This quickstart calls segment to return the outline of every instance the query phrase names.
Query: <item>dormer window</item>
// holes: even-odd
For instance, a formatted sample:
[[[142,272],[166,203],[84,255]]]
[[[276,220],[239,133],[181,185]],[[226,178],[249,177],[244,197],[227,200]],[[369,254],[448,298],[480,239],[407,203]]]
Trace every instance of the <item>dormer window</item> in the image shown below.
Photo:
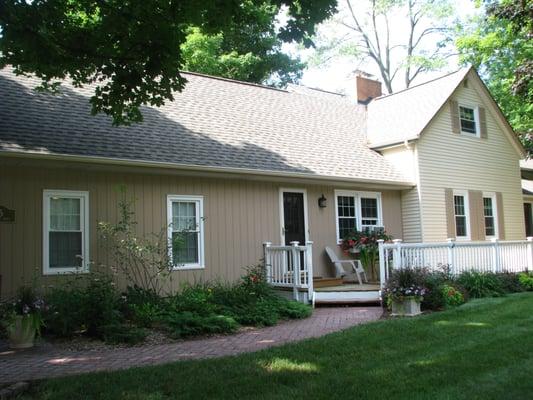
[[[460,121],[461,129],[461,133],[470,135],[478,136],[478,128],[479,124],[477,120],[477,113],[475,108],[464,106],[459,106]]]

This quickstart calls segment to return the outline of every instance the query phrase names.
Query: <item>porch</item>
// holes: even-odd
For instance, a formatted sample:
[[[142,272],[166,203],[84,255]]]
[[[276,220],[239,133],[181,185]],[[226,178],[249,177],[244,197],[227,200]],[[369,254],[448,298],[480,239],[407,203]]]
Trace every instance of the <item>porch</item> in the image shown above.
[[[264,256],[267,281],[276,288],[286,292],[291,291],[293,299],[314,304],[327,303],[358,303],[381,302],[381,292],[391,272],[395,269],[410,267],[423,267],[432,270],[442,269],[445,265],[451,274],[458,275],[463,272],[475,270],[481,272],[511,272],[515,273],[527,270],[533,270],[533,236],[521,241],[500,241],[496,239],[483,242],[460,242],[450,239],[444,243],[404,243],[398,239],[389,244],[379,240],[379,281],[360,284],[341,278],[326,278],[314,276],[312,258],[313,242],[309,241],[302,245],[295,241],[289,246],[275,246],[268,242],[264,242]]]

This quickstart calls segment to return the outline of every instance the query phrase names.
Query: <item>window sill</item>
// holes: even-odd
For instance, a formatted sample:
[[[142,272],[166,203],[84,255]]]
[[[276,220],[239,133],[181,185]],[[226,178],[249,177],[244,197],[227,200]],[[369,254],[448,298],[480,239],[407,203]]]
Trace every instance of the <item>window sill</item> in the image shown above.
[[[205,266],[201,265],[184,265],[182,266],[176,266],[172,267],[172,271],[191,270],[201,270],[205,269]]]
[[[87,268],[80,269],[70,268],[63,268],[59,269],[59,267],[57,270],[51,269],[45,269],[43,273],[44,276],[48,276],[65,275],[69,274],[73,275],[82,274],[87,274],[91,271]]]

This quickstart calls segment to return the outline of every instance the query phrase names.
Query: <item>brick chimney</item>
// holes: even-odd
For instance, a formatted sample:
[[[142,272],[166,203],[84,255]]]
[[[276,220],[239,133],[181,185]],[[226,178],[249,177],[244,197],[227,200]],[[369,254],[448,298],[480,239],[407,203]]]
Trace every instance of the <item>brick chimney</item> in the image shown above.
[[[371,75],[366,73],[362,71],[356,71],[357,75],[356,76],[357,102],[363,104],[367,104],[373,99],[378,97],[382,95],[381,82],[370,78]]]

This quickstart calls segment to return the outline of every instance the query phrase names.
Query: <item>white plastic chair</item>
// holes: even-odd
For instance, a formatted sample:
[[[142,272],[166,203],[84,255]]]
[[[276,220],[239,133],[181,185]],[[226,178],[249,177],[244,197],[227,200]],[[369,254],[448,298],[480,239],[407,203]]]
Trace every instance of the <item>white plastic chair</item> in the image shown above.
[[[336,277],[340,278],[344,277],[349,273],[344,269],[343,264],[348,264],[352,266],[353,271],[357,277],[359,284],[362,285],[363,283],[362,277],[365,283],[368,283],[367,275],[363,268],[360,260],[356,260],[348,259],[343,260],[339,259],[335,253],[330,247],[326,247],[325,250],[332,263],[334,264],[336,271]]]

